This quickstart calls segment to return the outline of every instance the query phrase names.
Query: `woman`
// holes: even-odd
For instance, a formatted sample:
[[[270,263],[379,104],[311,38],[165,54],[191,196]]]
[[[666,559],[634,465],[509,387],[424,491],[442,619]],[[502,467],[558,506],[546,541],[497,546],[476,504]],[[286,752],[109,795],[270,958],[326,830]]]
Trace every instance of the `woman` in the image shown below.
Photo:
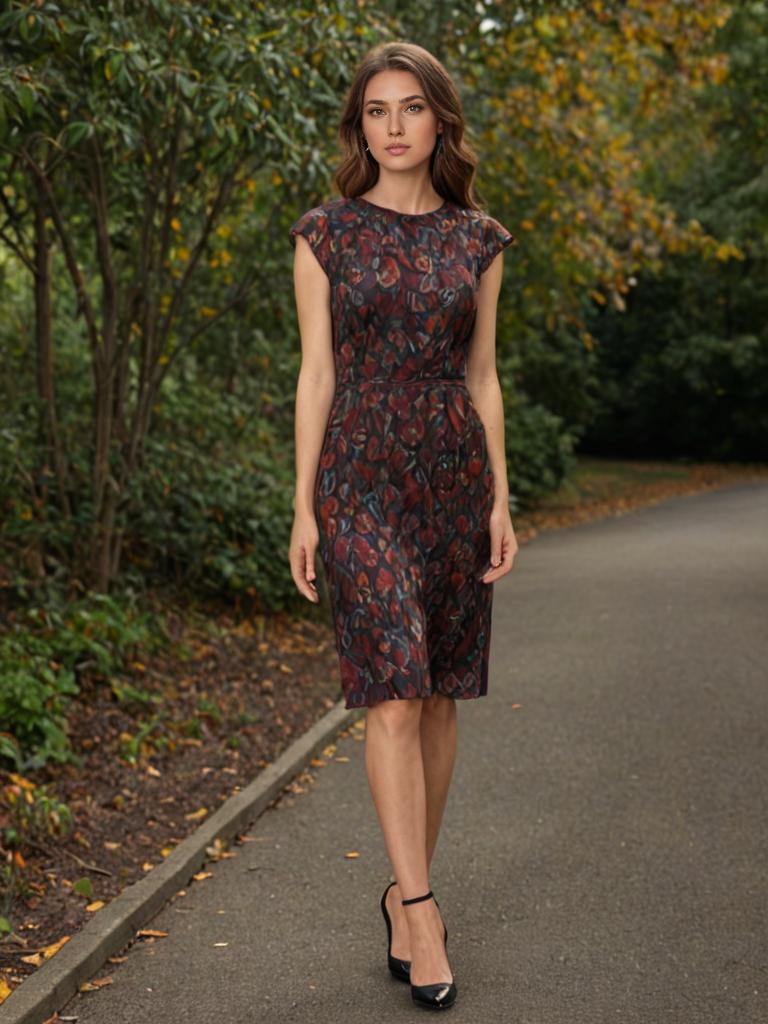
[[[341,195],[307,211],[290,229],[295,252],[294,280],[303,355],[296,394],[296,501],[290,549],[291,572],[300,593],[316,603],[315,556],[319,548],[328,584],[346,707],[367,706],[365,759],[367,774],[395,879],[380,898],[389,940],[388,967],[395,977],[410,983],[413,1002],[430,1009],[454,1004],[456,987],[446,955],[447,930],[429,885],[429,873],[454,765],[457,737],[456,700],[484,696],[487,689],[493,583],[510,571],[518,548],[509,511],[502,398],[495,363],[496,307],[502,279],[502,250],[516,239],[476,204],[472,189],[477,159],[462,140],[464,126],[459,95],[445,69],[426,49],[395,41],[373,48],[358,67],[341,119],[340,137],[346,156],[335,177]]]

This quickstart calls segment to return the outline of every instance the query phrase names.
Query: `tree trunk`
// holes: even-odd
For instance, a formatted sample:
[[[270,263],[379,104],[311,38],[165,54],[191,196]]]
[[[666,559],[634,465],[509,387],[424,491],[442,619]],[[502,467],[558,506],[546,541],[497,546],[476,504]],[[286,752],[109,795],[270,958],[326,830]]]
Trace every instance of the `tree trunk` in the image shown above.
[[[36,370],[37,393],[42,405],[41,433],[46,439],[47,449],[41,472],[43,478],[50,473],[48,458],[52,462],[57,484],[59,506],[66,517],[72,515],[68,491],[68,461],[58,422],[53,365],[51,290],[51,253],[45,221],[46,215],[46,204],[40,195],[35,205],[35,262],[34,285],[35,314]]]

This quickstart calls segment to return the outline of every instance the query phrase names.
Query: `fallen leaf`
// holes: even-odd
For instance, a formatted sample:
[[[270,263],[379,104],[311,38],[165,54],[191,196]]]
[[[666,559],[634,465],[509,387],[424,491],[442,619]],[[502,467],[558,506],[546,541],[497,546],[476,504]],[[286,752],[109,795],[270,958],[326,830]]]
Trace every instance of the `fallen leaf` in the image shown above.
[[[162,937],[167,937],[169,933],[167,931],[163,931],[154,929],[142,929],[137,932],[137,936],[144,937],[153,937],[157,938]]]
[[[84,992],[94,991],[113,983],[113,977],[106,977],[108,978],[96,979],[84,983],[79,986],[79,991]]]
[[[349,859],[353,859],[358,857],[360,856],[359,852],[355,851],[350,851],[345,854],[345,857]]]
[[[209,872],[202,871],[192,875],[193,879],[197,881],[201,881],[207,878],[212,877],[213,873]]]
[[[197,811],[184,815],[186,820],[196,820],[204,817],[208,813],[208,809],[204,807],[200,807]]]
[[[95,912],[102,908],[105,904],[105,902],[101,900],[98,900],[91,903],[86,906],[86,912]]]
[[[70,938],[69,934],[56,942],[44,948],[42,951],[43,956],[48,959],[54,955]]]

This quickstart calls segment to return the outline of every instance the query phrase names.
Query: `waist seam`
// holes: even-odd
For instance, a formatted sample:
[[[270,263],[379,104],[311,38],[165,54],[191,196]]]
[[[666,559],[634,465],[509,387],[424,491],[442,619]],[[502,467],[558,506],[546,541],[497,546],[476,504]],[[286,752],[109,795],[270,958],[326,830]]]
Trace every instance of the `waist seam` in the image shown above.
[[[419,384],[423,385],[444,384],[466,387],[466,378],[462,377],[450,378],[426,377],[418,377],[399,380],[388,378],[371,378],[347,381],[337,385],[336,391],[352,387],[359,387],[372,384],[386,385],[395,387],[400,386]]]

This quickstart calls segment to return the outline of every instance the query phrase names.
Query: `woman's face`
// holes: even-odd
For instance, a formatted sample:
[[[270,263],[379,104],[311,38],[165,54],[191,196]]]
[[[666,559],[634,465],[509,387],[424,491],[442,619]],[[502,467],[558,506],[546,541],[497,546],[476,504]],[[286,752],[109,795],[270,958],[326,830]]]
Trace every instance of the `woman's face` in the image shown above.
[[[419,81],[412,72],[400,70],[386,70],[376,74],[368,81],[363,99],[362,130],[372,156],[381,166],[395,170],[412,168],[430,157],[436,143],[439,124],[437,117],[427,101]],[[402,144],[400,150],[387,150],[394,143]]]

